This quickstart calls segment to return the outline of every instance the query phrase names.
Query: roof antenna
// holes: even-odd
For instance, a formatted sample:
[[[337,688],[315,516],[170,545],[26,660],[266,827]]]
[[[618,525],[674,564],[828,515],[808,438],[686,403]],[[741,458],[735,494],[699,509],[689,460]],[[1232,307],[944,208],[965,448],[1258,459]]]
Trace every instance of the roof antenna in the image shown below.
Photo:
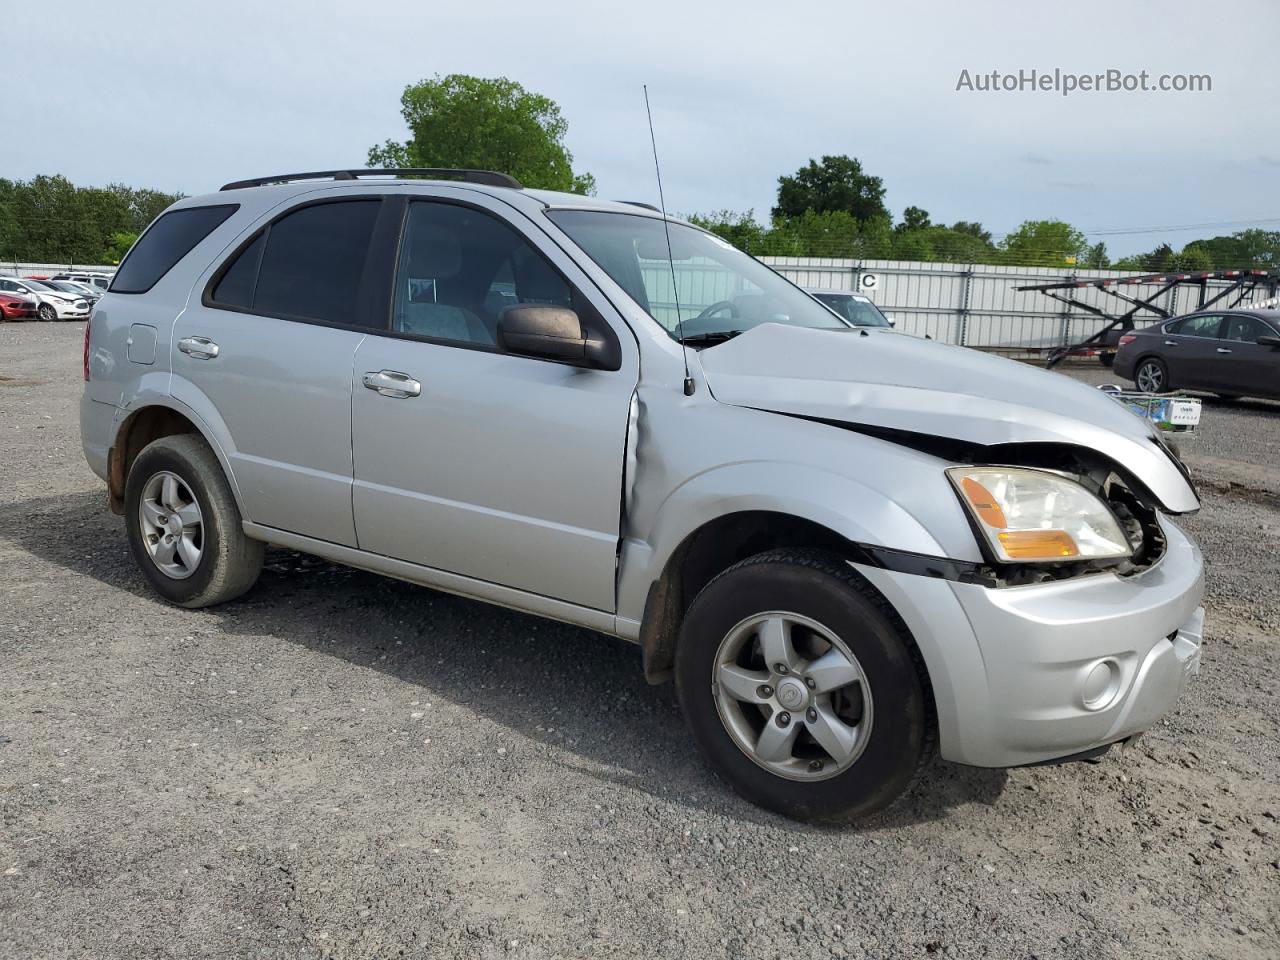
[[[695,391],[695,382],[690,374],[683,330],[682,316],[679,303],[678,290],[663,191],[651,110],[646,83],[643,88],[655,165],[655,171],[659,192],[660,204],[670,272],[673,285],[673,294],[677,315],[677,330],[683,358],[685,376],[683,390],[685,396],[692,396]]]

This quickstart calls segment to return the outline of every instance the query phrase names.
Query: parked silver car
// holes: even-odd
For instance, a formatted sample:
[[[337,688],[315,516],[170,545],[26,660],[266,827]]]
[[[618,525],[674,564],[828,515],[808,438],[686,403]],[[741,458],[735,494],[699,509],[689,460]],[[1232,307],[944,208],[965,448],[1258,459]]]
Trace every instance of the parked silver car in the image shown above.
[[[87,285],[93,287],[101,292],[105,292],[109,285],[112,278],[111,274],[92,272],[87,273],[67,272],[55,274],[51,279],[58,280],[68,280]]]
[[[1171,708],[1201,658],[1202,555],[1170,518],[1200,508],[1188,474],[1150,426],[1099,392],[1060,376],[954,346],[849,325],[782,277],[709,233],[635,205],[525,189],[499,173],[434,171],[441,179],[369,180],[362,170],[244,182],[172,205],[137,242],[87,326],[81,428],[87,462],[104,479],[142,573],[164,599],[191,608],[232,600],[253,586],[268,543],[634,640],[651,682],[673,678],[693,738],[719,772],[748,799],[795,818],[844,821],[885,807],[908,787],[934,751],[957,762],[1000,767],[1095,755],[1146,730]]]

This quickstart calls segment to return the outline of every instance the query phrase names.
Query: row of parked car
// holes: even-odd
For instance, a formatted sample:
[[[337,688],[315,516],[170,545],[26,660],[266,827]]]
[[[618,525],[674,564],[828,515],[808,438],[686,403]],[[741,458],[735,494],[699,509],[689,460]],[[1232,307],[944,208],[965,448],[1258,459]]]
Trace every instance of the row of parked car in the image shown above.
[[[81,320],[87,318],[97,300],[106,292],[112,276],[105,273],[87,273],[65,272],[49,277],[21,277],[0,275],[0,319],[7,321],[13,320],[36,319],[48,321],[63,320]]]

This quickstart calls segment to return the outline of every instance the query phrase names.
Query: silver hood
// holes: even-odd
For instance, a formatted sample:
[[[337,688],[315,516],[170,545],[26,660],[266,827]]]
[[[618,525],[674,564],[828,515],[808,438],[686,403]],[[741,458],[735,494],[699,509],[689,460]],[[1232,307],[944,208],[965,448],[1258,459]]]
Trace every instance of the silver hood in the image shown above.
[[[1201,506],[1193,488],[1158,442],[1154,427],[1099,391],[1067,377],[974,350],[884,331],[810,329],[772,323],[756,327],[732,340],[697,354],[713,395],[719,402],[788,414],[955,439],[987,446],[1012,443],[1066,443],[1095,450],[1132,473],[1172,513],[1190,512]]]

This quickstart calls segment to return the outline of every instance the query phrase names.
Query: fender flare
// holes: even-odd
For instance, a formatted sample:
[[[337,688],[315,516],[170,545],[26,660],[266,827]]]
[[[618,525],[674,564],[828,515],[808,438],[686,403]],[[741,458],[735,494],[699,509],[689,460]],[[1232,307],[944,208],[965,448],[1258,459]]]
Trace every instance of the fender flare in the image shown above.
[[[145,390],[138,393],[130,406],[121,409],[114,428],[113,444],[109,454],[109,471],[113,477],[117,469],[121,470],[121,490],[124,478],[122,466],[118,467],[117,451],[122,439],[140,414],[158,407],[170,410],[188,420],[213,451],[227,480],[242,518],[246,521],[250,521],[227,451],[230,436],[225,424],[210,403],[204,404],[207,415],[172,394],[151,390]]]

